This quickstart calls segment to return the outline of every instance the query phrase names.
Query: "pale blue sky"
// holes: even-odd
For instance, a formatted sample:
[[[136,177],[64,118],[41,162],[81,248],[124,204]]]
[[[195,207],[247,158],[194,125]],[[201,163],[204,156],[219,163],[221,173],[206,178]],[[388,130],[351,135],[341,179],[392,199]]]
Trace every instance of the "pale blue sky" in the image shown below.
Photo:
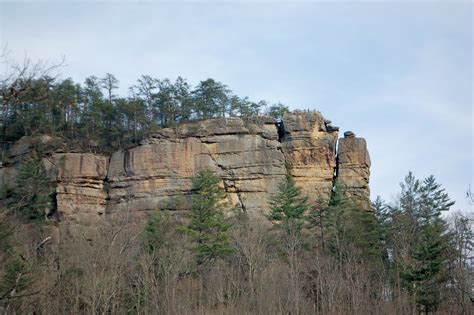
[[[410,169],[420,178],[433,174],[457,202],[456,208],[469,209],[464,195],[473,178],[472,80],[473,8],[469,1],[400,2],[301,2],[296,4],[280,2],[215,3],[195,1],[191,3],[154,3],[149,1],[105,2],[99,4],[91,1],[69,3],[36,1],[32,2],[1,2],[0,7],[0,33],[2,44],[7,43],[13,57],[22,58],[26,53],[29,57],[56,60],[65,54],[67,66],[62,69],[63,76],[82,82],[86,76],[111,72],[119,78],[124,91],[142,74],[174,78],[180,74],[192,83],[211,77],[228,84],[236,94],[258,100],[280,101],[294,108],[309,108],[319,110],[343,131],[350,130],[367,139],[372,161],[371,196],[380,195],[390,201],[398,190],[398,184]]]

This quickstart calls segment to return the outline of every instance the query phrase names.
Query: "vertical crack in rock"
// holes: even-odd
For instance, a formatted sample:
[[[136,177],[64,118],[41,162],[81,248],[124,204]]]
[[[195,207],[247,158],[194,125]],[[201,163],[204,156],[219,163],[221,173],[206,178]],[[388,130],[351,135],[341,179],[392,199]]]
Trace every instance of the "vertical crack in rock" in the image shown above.
[[[285,113],[282,120],[281,136],[282,150],[286,162],[289,166],[289,172],[293,177],[296,183],[308,197],[311,202],[315,201],[319,195],[329,195],[333,186],[334,174],[334,169],[336,166],[336,161],[334,149],[338,134],[338,128],[330,126],[330,122],[323,117],[321,113],[314,111],[305,111],[307,112],[289,113]]]
[[[278,189],[279,182],[284,179],[285,174],[290,173],[304,193],[314,200],[319,194],[330,194],[338,181],[345,185],[351,197],[369,204],[369,174],[370,160],[364,139],[355,137],[354,133],[346,133],[344,138],[338,140],[338,128],[333,126],[318,112],[287,113],[278,121],[270,117],[257,116],[245,120],[235,117],[197,121],[178,125],[173,129],[163,128],[134,146],[123,150],[119,150],[108,156],[90,153],[77,153],[51,152],[51,162],[57,165],[58,170],[51,170],[51,177],[57,186],[56,195],[58,211],[66,221],[95,220],[106,210],[138,212],[160,208],[165,209],[171,196],[190,194],[191,179],[200,169],[209,168],[218,173],[233,205],[237,205],[252,215],[263,215],[269,208],[269,202]],[[14,189],[16,169],[21,157],[28,155],[30,137],[14,144],[9,153],[9,163],[0,168],[0,179],[3,186]],[[47,163],[50,170],[55,167]]]
[[[277,131],[278,135],[278,141],[281,142],[282,142],[285,135],[285,129],[284,125],[283,118],[279,118],[276,124]]]
[[[337,181],[339,169],[339,161],[338,148],[339,140],[340,139],[336,140],[334,148],[334,155],[336,162],[336,164],[334,168],[332,183],[331,194],[330,198],[333,199],[335,195],[337,186]]]
[[[106,203],[104,213],[107,213],[108,209],[109,209],[110,195],[111,184],[109,180],[109,173],[112,156],[113,155],[109,155],[107,159],[107,163],[106,174],[105,178],[103,180],[103,191],[105,194],[105,199]],[[96,170],[99,171],[99,169]]]
[[[285,132],[284,123],[283,118],[279,118],[276,124],[275,125],[277,129],[278,137],[277,141],[281,144],[280,145],[276,147],[277,151],[278,151],[285,157],[285,153],[284,152],[282,143],[284,142]],[[285,171],[286,175],[290,174],[289,169],[289,163],[287,159],[285,158],[284,167],[285,167]]]

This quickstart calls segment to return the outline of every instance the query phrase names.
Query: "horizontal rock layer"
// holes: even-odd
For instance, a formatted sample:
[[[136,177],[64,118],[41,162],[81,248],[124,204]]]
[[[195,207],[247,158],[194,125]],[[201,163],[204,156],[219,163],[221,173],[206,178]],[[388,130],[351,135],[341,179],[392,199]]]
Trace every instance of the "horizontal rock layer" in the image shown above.
[[[190,194],[193,176],[200,170],[207,168],[212,170],[221,178],[221,186],[227,193],[229,203],[252,214],[261,215],[267,212],[273,196],[278,190],[278,186],[288,172],[293,176],[297,184],[310,199],[315,200],[319,194],[329,195],[337,174],[338,181],[347,186],[347,194],[367,207],[370,160],[364,139],[355,137],[352,132],[350,137],[339,139],[338,158],[336,152],[338,128],[334,127],[317,112],[286,114],[280,122],[268,117],[257,117],[247,120],[236,118],[221,118],[182,124],[174,128],[165,128],[146,138],[137,146],[115,152],[110,157],[91,153],[66,153],[63,146],[55,144],[56,150],[44,159],[44,163],[56,187],[57,209],[65,220],[94,220],[106,214],[127,211],[135,212],[156,209],[182,210],[186,208],[186,201]],[[0,184],[12,189],[16,172],[15,168],[31,147],[26,139],[17,143],[11,150],[11,157],[0,171]],[[52,138],[42,137],[41,142],[47,144]]]

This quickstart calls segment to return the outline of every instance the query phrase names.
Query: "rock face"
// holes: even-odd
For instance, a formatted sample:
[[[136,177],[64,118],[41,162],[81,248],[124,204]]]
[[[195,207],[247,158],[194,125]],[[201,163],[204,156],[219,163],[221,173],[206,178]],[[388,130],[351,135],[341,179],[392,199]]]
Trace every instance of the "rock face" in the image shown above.
[[[333,179],[336,166],[336,145],[338,137],[338,129],[333,127],[328,131],[326,121],[321,114],[316,112],[299,114],[289,113],[283,117],[283,126],[284,134],[282,140],[282,144],[283,152],[291,174],[294,178],[296,183],[301,187],[303,192],[307,194],[310,200],[314,200],[319,194],[329,195],[333,184]]]
[[[56,200],[57,208],[62,216],[71,220],[87,221],[88,219],[103,215],[105,210],[107,194],[104,188],[104,183],[107,173],[108,157],[89,153],[55,153],[49,158],[45,158],[43,161],[52,178],[56,180]]]
[[[370,157],[367,148],[365,139],[356,137],[352,132],[349,134],[345,133],[345,137],[339,140],[338,149],[338,154],[337,181],[345,186],[347,196],[349,197],[365,209],[370,209],[370,201],[369,196],[370,192],[369,187],[370,165],[371,167]]]
[[[269,210],[269,204],[288,171],[312,201],[320,194],[329,195],[336,180],[347,186],[347,194],[367,208],[369,197],[368,185],[370,160],[364,139],[355,137],[352,132],[340,140],[337,153],[338,128],[333,126],[319,112],[286,113],[281,122],[269,117],[256,117],[246,120],[238,118],[222,118],[182,124],[174,128],[165,128],[143,140],[139,145],[113,153],[110,157],[91,153],[75,153],[65,152],[62,146],[45,158],[44,163],[56,187],[57,209],[64,220],[95,220],[108,214],[126,211],[136,212],[157,209],[181,210],[185,208],[186,200],[190,195],[192,177],[201,169],[210,168],[221,178],[221,185],[227,193],[229,203],[255,215],[261,215]],[[16,148],[0,171],[0,180],[3,185],[13,188],[16,168],[21,158],[27,155],[29,145],[23,141]],[[47,143],[53,140],[44,138],[43,142]]]
[[[285,162],[278,136],[276,121],[272,121],[258,125],[251,122],[245,122],[238,118],[225,118],[180,125],[175,129],[165,129],[143,141],[139,146],[114,153],[111,158],[107,177],[110,185],[108,212],[119,211],[124,209],[145,210],[164,208],[179,210],[182,205],[175,197],[179,196],[185,199],[191,189],[191,179],[199,170],[207,168],[213,170],[222,180],[222,187],[226,190],[231,204],[253,212],[268,208],[269,197],[286,173]]]

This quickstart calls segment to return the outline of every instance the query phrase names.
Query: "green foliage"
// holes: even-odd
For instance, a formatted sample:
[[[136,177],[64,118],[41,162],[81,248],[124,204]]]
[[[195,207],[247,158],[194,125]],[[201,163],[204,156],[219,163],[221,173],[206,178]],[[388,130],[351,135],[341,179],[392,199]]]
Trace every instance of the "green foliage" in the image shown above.
[[[301,189],[297,187],[291,175],[286,175],[285,180],[280,183],[278,188],[278,192],[271,203],[271,210],[269,217],[271,220],[280,221],[284,229],[296,229],[301,230],[302,227],[306,218],[305,214],[309,207],[307,200],[308,200],[308,196],[302,196]]]
[[[278,103],[271,106],[270,107],[267,111],[266,114],[275,118],[282,118],[285,113],[289,112],[289,107],[280,103]]]
[[[232,252],[230,244],[228,231],[231,226],[225,219],[223,215],[225,194],[219,187],[219,179],[211,170],[201,170],[193,179],[193,189],[194,193],[191,200],[191,208],[188,215],[189,223],[181,227],[182,231],[189,235],[195,244],[193,249],[196,254],[197,264],[202,265],[206,263],[211,263],[218,258],[223,257]]]
[[[333,255],[339,259],[344,259],[351,255],[360,261],[369,261],[377,263],[383,258],[382,241],[382,233],[376,217],[371,213],[360,208],[345,197],[345,187],[339,184],[336,184],[329,202],[327,208],[323,208],[325,223],[323,227],[325,236],[326,247]]]
[[[190,96],[190,86],[183,78],[179,77],[173,84],[168,78],[158,82],[159,91],[156,95],[157,101],[159,105],[160,121],[162,126],[167,126],[175,124],[180,121],[187,120],[191,117]]]
[[[303,196],[299,187],[297,187],[291,175],[287,175],[285,179],[279,185],[277,194],[271,203],[271,210],[268,216],[270,220],[277,221],[276,228],[283,232],[279,239],[275,243],[280,250],[288,257],[290,265],[294,265],[295,254],[301,249],[306,247],[307,243],[307,239],[303,233],[303,227],[306,219],[306,213],[309,208],[307,196]]]
[[[372,206],[372,210],[379,221],[382,225],[387,222],[387,221],[389,217],[388,207],[386,205],[384,200],[379,196],[377,196],[371,206]]]
[[[432,175],[421,181],[415,178],[410,171],[401,184],[401,191],[399,199],[396,205],[384,209],[378,204],[378,209],[383,209],[378,214],[386,232],[386,244],[393,268],[402,281],[403,286],[414,296],[419,310],[426,313],[436,311],[441,301],[441,292],[446,286],[450,279],[449,266],[452,259],[449,254],[449,249],[452,243],[452,236],[449,232],[447,224],[441,213],[448,210],[454,204]]]
[[[230,91],[227,86],[210,78],[200,82],[193,92],[193,101],[195,104],[197,111],[196,111],[199,118],[211,118],[215,115],[222,117],[224,117],[227,111],[228,111]]]
[[[13,84],[0,83],[0,94],[4,95],[1,100],[2,108],[0,138],[6,146],[24,136],[40,134],[49,134],[63,137],[73,147],[84,150],[108,152],[137,142],[148,133],[156,131],[159,127],[169,127],[181,122],[185,122],[195,119],[203,119],[232,116],[249,117],[258,115],[268,104],[264,101],[254,102],[245,97],[241,97],[231,94],[231,90],[224,84],[213,79],[202,80],[194,89],[185,79],[178,77],[174,82],[169,79],[157,79],[146,75],[137,80],[137,84],[131,87],[129,97],[118,97],[119,80],[109,72],[102,78],[94,76],[87,77],[82,85],[73,82],[70,78],[60,81],[45,75],[24,80],[12,80]],[[270,115],[287,110],[284,105],[278,104],[271,107]]]
[[[441,185],[437,183],[433,175],[432,175],[424,179],[420,188],[418,199],[418,205],[416,215],[416,220],[422,227],[432,225],[436,225],[445,223],[441,216],[442,211],[448,211],[455,202],[450,200],[450,199],[444,188],[441,188]]]
[[[162,247],[166,247],[168,245],[168,241],[167,237],[170,232],[171,228],[171,224],[170,220],[169,215],[162,211],[154,211],[149,217],[144,229],[143,236],[144,242],[146,247],[148,251],[153,252],[159,251]]]
[[[31,282],[30,278],[27,274],[28,272],[26,264],[23,258],[19,255],[14,255],[4,264],[0,280],[0,298],[2,298],[12,294],[13,292],[13,296],[25,290]]]
[[[261,108],[266,106],[266,101],[261,100],[257,103],[249,100],[248,97],[240,98],[237,96],[232,96],[230,100],[230,108],[229,112],[231,116],[234,115],[241,117],[251,117],[259,115]]]
[[[414,264],[408,266],[402,271],[401,276],[407,287],[415,296],[420,311],[426,313],[435,312],[441,301],[441,290],[442,286],[447,284],[448,280],[450,279],[447,268],[448,258],[446,254],[449,243],[448,235],[444,235],[443,230],[438,226],[426,226],[422,232],[420,244],[416,246],[413,254]]]
[[[326,223],[327,225],[327,221],[329,206],[329,200],[323,195],[319,195],[314,203],[311,207],[308,216],[309,227],[316,227],[319,232],[319,240],[321,244],[322,249],[325,249],[326,245],[326,238],[325,233],[327,228]]]
[[[32,155],[21,163],[18,171],[18,175],[16,179],[16,188],[13,193],[13,202],[11,206],[11,210],[20,217],[31,222],[40,221],[44,220],[51,209],[52,194],[53,190],[52,185],[47,175],[44,165],[40,156],[39,157],[34,151]]]

